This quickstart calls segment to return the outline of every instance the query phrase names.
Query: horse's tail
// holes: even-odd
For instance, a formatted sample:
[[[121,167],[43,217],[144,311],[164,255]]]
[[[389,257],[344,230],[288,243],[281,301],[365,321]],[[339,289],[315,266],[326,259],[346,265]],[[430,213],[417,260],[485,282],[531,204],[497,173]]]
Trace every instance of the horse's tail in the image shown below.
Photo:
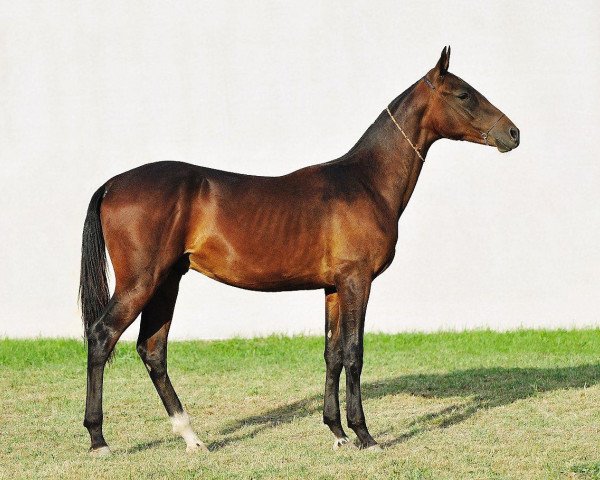
[[[100,208],[105,192],[104,184],[93,195],[89,204],[83,230],[79,295],[84,331],[84,340],[88,338],[89,329],[102,314],[109,301],[109,289],[107,271],[107,262],[105,244],[100,217]]]

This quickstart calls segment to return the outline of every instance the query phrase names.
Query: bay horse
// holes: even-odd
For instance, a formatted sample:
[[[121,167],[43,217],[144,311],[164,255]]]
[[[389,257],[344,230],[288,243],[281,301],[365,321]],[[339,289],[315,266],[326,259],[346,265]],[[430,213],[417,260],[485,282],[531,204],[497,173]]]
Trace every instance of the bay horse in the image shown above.
[[[137,349],[172,422],[173,431],[183,436],[189,452],[208,449],[197,436],[167,374],[167,340],[181,277],[191,268],[225,284],[256,291],[325,290],[325,352],[326,372],[323,419],[335,436],[334,449],[349,443],[341,422],[339,403],[339,378],[345,368],[347,424],[356,434],[359,448],[381,449],[367,429],[361,398],[360,380],[363,363],[363,337],[366,309],[372,281],[393,262],[398,234],[398,222],[414,190],[429,148],[437,139],[446,138],[490,145],[505,153],[519,145],[519,131],[509,119],[469,84],[449,72],[450,47],[444,48],[435,67],[390,103],[349,152],[330,162],[310,166],[279,177],[251,176],[171,161],[147,164],[108,179],[92,196],[83,228],[80,295],[85,335],[88,344],[87,391],[84,425],[91,436],[91,452],[100,456],[110,452],[102,432],[102,394],[104,367],[123,331],[142,313]],[[115,277],[114,294],[109,294],[106,250],[110,255]]]

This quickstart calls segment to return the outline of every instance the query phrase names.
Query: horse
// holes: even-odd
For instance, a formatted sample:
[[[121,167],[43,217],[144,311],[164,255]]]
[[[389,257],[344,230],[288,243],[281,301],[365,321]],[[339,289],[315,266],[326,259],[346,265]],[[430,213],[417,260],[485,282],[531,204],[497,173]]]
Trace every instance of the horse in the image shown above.
[[[141,313],[141,322],[137,350],[172,422],[173,432],[184,437],[187,452],[208,451],[206,445],[198,438],[170,380],[167,370],[167,341],[181,278],[190,268],[222,283],[246,289],[269,292],[322,288],[325,295],[325,378],[323,420],[334,435],[334,450],[350,443],[341,422],[339,402],[339,380],[345,369],[347,424],[355,433],[358,447],[371,450],[382,449],[368,431],[362,404],[360,379],[363,365],[363,338],[366,309],[372,282],[393,262],[398,234],[398,222],[411,197],[431,145],[441,137],[496,147],[502,153],[518,147],[521,133],[511,120],[470,85],[449,71],[450,48],[445,46],[435,67],[392,101],[350,150],[338,159],[304,168],[282,176],[269,177],[240,174],[171,161],[146,164],[111,178],[92,195],[84,222],[79,295],[87,347],[87,387],[84,425],[90,434],[92,455],[111,453],[103,434],[102,386],[105,367],[121,334]],[[114,269],[115,287],[111,297],[107,277],[107,250]]]

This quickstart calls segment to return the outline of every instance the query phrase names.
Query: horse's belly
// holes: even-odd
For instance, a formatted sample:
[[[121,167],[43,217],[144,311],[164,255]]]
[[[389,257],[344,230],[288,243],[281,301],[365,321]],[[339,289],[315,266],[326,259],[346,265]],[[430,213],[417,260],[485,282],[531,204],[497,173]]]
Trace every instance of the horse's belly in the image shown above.
[[[278,271],[273,271],[266,269],[259,270],[250,268],[240,264],[232,268],[224,268],[218,265],[208,265],[193,256],[190,257],[190,267],[195,270],[220,282],[240,288],[261,291],[278,291],[312,289],[324,288],[328,284],[320,275],[316,275],[312,272],[297,272],[293,273]]]
[[[300,251],[292,245],[272,243],[260,246],[249,244],[238,246],[231,242],[213,240],[204,241],[201,247],[190,253],[190,267],[195,270],[223,283],[246,289],[266,291],[274,291],[322,288],[328,285],[327,271],[318,248]]]

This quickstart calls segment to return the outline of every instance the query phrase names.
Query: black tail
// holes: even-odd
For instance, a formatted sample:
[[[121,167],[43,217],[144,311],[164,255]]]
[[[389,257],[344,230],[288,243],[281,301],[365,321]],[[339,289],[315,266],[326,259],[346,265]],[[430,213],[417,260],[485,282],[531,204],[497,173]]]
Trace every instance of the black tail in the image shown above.
[[[102,314],[109,301],[109,289],[107,271],[107,262],[105,245],[100,218],[100,207],[106,188],[103,186],[95,192],[91,198],[83,228],[81,265],[79,294],[84,330],[84,337],[87,341],[89,329]]]

